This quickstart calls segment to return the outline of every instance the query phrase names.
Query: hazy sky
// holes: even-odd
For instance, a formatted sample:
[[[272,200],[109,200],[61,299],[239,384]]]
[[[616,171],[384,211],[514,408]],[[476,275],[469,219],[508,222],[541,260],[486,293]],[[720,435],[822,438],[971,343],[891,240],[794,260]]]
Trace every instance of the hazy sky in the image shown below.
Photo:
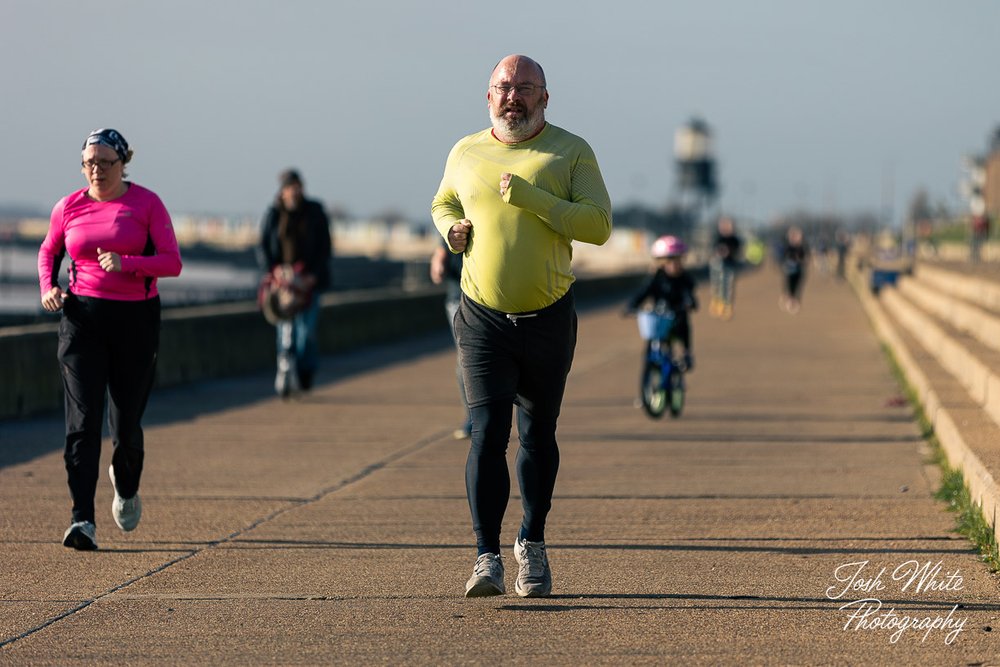
[[[550,94],[548,120],[584,137],[594,147],[615,206],[638,203],[661,207],[671,195],[673,133],[696,114],[713,127],[724,209],[762,219],[792,208],[851,213],[891,209],[898,218],[917,187],[958,209],[963,155],[982,152],[1000,117],[1000,3],[995,0],[684,0],[559,0],[513,3],[470,0],[159,0],[1,0],[0,5],[0,107],[6,159],[0,161],[0,202],[30,204],[47,211],[59,197],[85,184],[78,165],[83,138],[96,127],[117,127],[136,149],[129,177],[159,193],[172,212],[260,213],[276,192],[276,173],[293,164],[303,172],[308,193],[359,217],[394,210],[414,220],[425,220],[448,153],[456,139],[489,125],[485,96],[490,69],[506,53],[527,53],[545,66]]]

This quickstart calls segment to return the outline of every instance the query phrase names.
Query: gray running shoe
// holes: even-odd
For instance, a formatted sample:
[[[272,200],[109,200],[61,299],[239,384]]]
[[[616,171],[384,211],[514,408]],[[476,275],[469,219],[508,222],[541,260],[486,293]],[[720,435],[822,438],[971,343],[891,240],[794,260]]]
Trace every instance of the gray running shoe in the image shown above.
[[[505,594],[504,568],[501,556],[493,553],[487,553],[479,556],[475,564],[473,574],[466,584],[466,597],[485,597]]]
[[[115,522],[121,530],[128,532],[134,530],[138,524],[141,517],[142,507],[141,500],[138,494],[128,499],[123,498],[119,495],[115,481],[113,464],[109,469],[109,474],[115,493],[114,499],[112,505],[112,511]]]
[[[532,542],[524,540],[518,537],[515,542],[514,549],[515,557],[519,565],[519,570],[515,585],[515,592],[522,597],[542,597],[550,595],[552,586],[551,573],[548,561],[544,542]]]
[[[96,540],[96,527],[94,523],[86,521],[84,522],[75,522],[65,531],[63,539],[63,545],[78,550],[94,550],[99,549]]]

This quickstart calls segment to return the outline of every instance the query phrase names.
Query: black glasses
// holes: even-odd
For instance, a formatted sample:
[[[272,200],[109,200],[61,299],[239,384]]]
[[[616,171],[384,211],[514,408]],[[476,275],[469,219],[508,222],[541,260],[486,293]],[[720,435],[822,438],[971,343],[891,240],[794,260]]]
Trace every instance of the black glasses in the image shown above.
[[[501,96],[505,96],[509,94],[514,90],[519,94],[523,96],[531,96],[538,90],[546,88],[546,86],[532,83],[527,83],[518,85],[504,84],[497,84],[490,86],[494,91]]]
[[[81,162],[82,167],[89,171],[98,166],[102,171],[107,170],[114,166],[117,163],[121,161],[120,158],[113,160],[106,160],[102,159],[98,160],[87,160]]]

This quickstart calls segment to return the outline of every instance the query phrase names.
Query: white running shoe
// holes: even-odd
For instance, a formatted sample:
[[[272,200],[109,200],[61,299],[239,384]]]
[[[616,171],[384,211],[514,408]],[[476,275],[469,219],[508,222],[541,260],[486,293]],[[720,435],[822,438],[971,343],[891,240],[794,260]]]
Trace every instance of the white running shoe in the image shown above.
[[[479,556],[475,564],[473,574],[466,584],[466,597],[485,597],[505,594],[504,568],[500,554],[487,553]]]
[[[96,527],[94,523],[87,521],[82,522],[75,522],[65,531],[63,539],[63,545],[78,550],[94,550],[99,549],[96,540]]]
[[[519,537],[515,540],[514,549],[515,557],[519,565],[519,570],[515,585],[515,592],[522,597],[542,597],[550,595],[552,586],[551,575],[544,542],[532,542],[524,540]]]
[[[114,469],[112,464],[109,468],[109,473],[115,492],[112,508],[113,518],[120,529],[127,532],[135,529],[140,521],[142,509],[141,499],[138,494],[127,500],[119,495],[115,481]]]

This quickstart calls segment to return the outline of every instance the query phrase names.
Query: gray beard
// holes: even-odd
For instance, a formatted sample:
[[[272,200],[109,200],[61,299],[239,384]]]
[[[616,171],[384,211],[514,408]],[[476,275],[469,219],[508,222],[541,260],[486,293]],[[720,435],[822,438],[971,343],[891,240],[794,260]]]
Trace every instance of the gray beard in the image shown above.
[[[494,115],[492,108],[490,112],[491,119],[494,129],[505,139],[517,142],[525,140],[537,134],[544,124],[544,107],[540,106],[530,115],[524,116],[518,119],[509,119],[505,117]]]

